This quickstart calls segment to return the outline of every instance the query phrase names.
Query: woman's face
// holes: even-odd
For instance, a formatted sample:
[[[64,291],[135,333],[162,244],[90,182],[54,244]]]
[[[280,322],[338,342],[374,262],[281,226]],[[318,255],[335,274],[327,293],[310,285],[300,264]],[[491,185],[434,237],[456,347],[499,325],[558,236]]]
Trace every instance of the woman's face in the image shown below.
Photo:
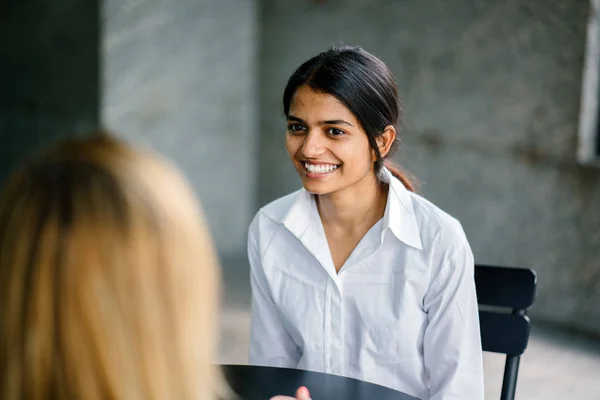
[[[340,102],[333,96],[315,91],[306,85],[302,85],[296,92],[291,102],[287,123],[286,145],[288,153],[303,182],[303,186],[308,192],[321,195],[333,193],[354,185],[370,177],[374,177],[374,153],[370,147],[367,135],[354,115]]]

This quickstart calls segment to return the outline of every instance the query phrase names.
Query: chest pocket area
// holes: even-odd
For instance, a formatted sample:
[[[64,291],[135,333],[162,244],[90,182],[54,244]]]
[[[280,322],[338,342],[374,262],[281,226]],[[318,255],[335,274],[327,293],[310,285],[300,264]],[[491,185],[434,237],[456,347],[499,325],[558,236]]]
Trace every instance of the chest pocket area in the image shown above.
[[[279,308],[280,314],[288,331],[295,340],[298,346],[303,347],[308,343],[317,340],[315,336],[323,332],[323,326],[321,314],[323,308],[322,301],[324,289],[319,287],[318,283],[304,279],[280,270],[276,270],[273,274],[273,280],[271,285],[275,304]]]
[[[393,364],[410,360],[415,355],[422,339],[422,326],[425,320],[426,316],[422,309],[422,298],[411,283],[411,279],[403,275],[394,274],[380,275],[368,275],[353,275],[343,282],[343,301],[347,335],[346,340],[348,352],[349,362],[364,365],[371,363],[380,364]]]

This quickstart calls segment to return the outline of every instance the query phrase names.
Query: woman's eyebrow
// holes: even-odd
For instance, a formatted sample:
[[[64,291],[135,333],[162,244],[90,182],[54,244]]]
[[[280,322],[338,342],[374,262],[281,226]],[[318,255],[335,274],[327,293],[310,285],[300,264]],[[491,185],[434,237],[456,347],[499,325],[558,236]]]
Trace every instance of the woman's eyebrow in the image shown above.
[[[333,120],[323,120],[318,122],[318,125],[347,125],[353,127],[354,125],[344,120],[339,119],[335,119]],[[288,115],[287,119],[288,121],[292,121],[299,122],[303,124],[306,124],[306,122],[300,118],[292,115]]]

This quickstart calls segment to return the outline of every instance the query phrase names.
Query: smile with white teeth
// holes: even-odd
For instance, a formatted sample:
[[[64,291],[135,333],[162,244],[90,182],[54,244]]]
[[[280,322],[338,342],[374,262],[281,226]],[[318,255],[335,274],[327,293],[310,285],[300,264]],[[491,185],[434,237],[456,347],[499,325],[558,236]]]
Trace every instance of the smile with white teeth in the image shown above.
[[[331,172],[339,168],[339,165],[331,164],[322,164],[314,165],[316,164],[303,163],[304,167],[307,172],[314,173],[322,173],[322,174]]]

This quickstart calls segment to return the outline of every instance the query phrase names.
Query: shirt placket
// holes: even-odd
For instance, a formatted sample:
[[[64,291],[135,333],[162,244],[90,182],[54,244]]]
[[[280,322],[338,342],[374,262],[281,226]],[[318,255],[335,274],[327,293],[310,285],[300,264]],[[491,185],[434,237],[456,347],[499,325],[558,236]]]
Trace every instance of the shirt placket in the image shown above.
[[[343,316],[342,312],[340,291],[335,283],[330,280],[326,283],[325,304],[325,330],[324,335],[325,341],[325,349],[324,353],[325,359],[325,372],[333,374],[342,375],[344,371],[343,364],[344,357],[343,346]]]

